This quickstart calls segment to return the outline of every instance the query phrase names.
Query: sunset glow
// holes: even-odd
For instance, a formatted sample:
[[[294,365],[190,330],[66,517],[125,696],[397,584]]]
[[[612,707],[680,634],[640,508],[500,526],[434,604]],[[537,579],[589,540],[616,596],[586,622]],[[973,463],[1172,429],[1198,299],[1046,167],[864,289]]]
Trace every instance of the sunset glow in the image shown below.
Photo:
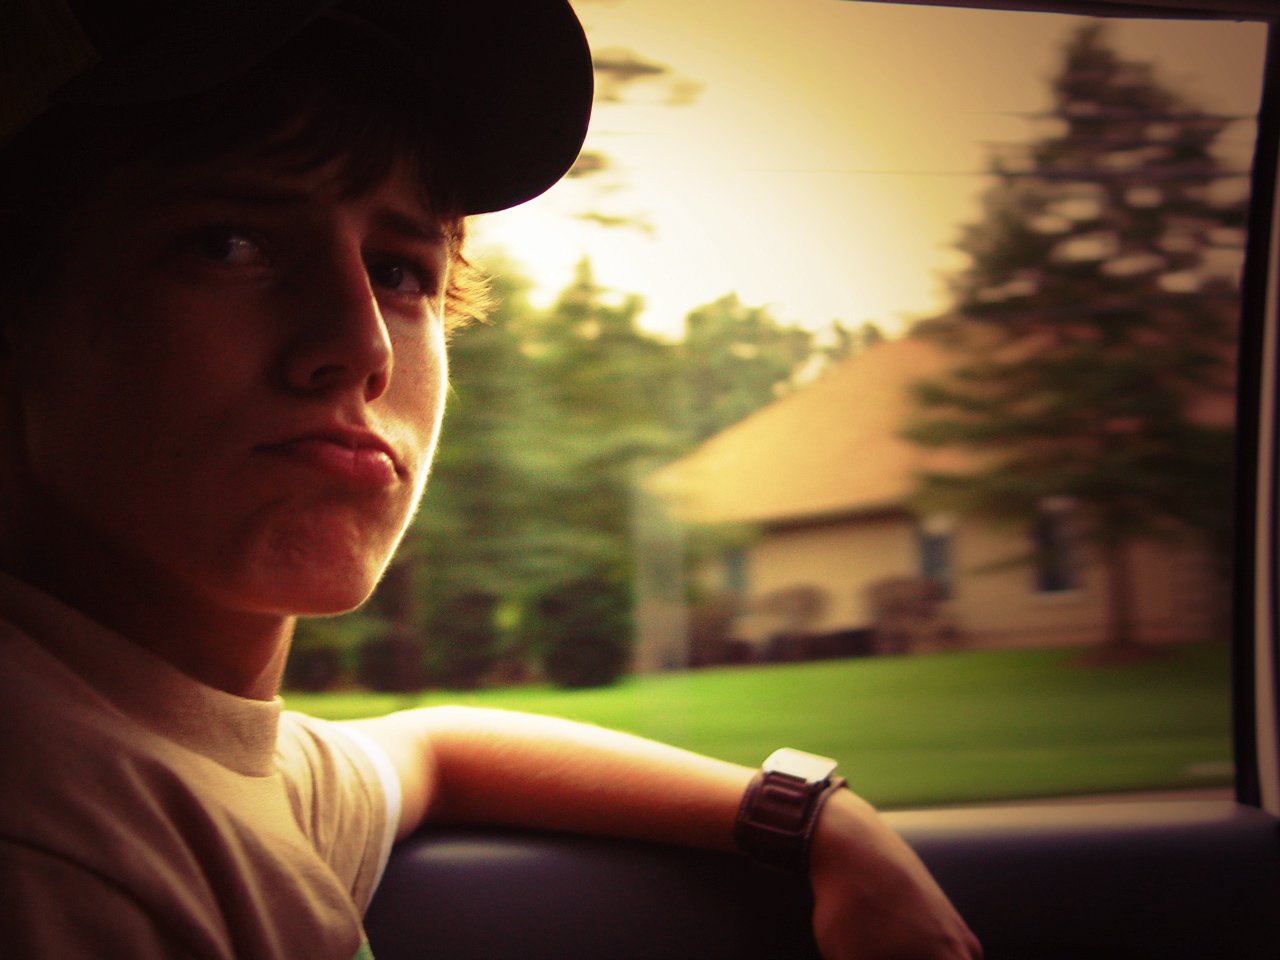
[[[959,224],[976,219],[989,149],[994,143],[1024,143],[1045,131],[1028,115],[1044,109],[1059,48],[1077,18],[823,0],[577,0],[596,55],[629,52],[641,62],[668,68],[616,85],[604,77],[586,150],[607,158],[603,171],[565,181],[540,199],[475,224],[475,249],[503,251],[534,283],[534,302],[544,305],[570,280],[574,263],[588,256],[602,286],[645,298],[644,326],[675,337],[688,310],[734,291],[749,305],[769,304],[777,318],[819,328],[836,319],[851,327],[871,320],[890,332],[947,306],[942,277],[964,264],[952,247]],[[1255,24],[1117,21],[1111,36],[1122,55],[1154,61],[1162,79],[1210,111],[1246,116],[1256,109],[1265,31]],[[1238,136],[1233,169],[1248,166],[1249,122]]]

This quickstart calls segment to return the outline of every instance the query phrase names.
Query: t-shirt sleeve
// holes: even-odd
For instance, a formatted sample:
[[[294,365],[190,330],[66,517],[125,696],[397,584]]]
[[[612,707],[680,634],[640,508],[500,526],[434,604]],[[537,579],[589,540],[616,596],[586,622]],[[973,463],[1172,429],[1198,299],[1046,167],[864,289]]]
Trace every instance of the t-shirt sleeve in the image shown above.
[[[0,841],[0,956],[11,958],[57,958],[61,960],[97,960],[105,956],[127,955],[133,960],[188,960],[199,953],[167,926],[167,918],[151,915],[124,890],[82,866],[46,852],[8,841]]]
[[[277,767],[281,773],[300,828],[347,888],[361,912],[368,906],[388,858],[399,817],[400,797],[398,780],[385,754],[372,742],[339,725],[288,711],[282,715],[277,751]]]

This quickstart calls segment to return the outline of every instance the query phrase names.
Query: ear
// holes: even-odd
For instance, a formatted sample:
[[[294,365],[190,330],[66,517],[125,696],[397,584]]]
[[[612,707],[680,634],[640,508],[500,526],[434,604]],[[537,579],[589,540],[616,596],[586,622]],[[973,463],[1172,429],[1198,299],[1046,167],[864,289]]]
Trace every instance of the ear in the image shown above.
[[[28,301],[14,292],[0,288],[0,407],[9,408],[13,402],[20,379],[20,362],[24,352],[21,347],[21,332],[24,328],[31,310]]]
[[[12,378],[10,371],[12,359],[14,352],[11,330],[16,319],[14,305],[10,296],[0,295],[0,401],[7,399]]]
[[[2,507],[15,502],[11,465],[16,449],[21,404],[20,395],[19,356],[21,352],[15,335],[20,328],[22,312],[16,302],[17,298],[0,290],[0,501],[0,525],[8,519]]]
[[[14,296],[0,290],[0,399],[8,398],[9,386],[13,381],[11,369],[16,350],[13,341],[13,328],[19,320],[19,310]]]

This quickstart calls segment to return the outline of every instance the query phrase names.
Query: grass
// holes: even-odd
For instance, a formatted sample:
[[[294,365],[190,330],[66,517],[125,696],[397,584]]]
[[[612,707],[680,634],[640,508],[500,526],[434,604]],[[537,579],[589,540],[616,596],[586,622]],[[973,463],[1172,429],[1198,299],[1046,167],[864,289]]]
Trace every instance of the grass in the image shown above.
[[[630,678],[611,688],[567,692],[540,686],[463,693],[433,692],[408,696],[360,693],[286,694],[288,707],[334,719],[368,716],[418,704],[463,703],[559,715],[632,732],[755,767],[774,746],[791,745],[838,758],[853,787],[876,803],[888,807],[986,799],[1222,785],[1231,781],[1231,754],[1228,651],[1222,644],[1173,647],[1167,656],[1142,662],[1087,668],[1074,665],[1075,650],[986,651],[709,670]]]

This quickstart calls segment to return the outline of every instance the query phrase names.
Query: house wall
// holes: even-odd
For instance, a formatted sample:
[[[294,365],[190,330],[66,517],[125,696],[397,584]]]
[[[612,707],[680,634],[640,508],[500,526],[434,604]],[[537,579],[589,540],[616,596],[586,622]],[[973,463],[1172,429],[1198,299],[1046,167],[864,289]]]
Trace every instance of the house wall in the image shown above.
[[[736,635],[758,645],[787,628],[784,617],[758,609],[761,598],[796,587],[815,587],[827,597],[826,608],[804,628],[817,633],[866,627],[873,621],[867,594],[869,585],[887,578],[920,575],[921,562],[914,521],[905,516],[856,519],[819,527],[768,532],[747,554],[747,590],[753,611],[737,619]],[[1103,571],[1092,556],[1081,555],[1078,589],[1047,593],[1038,591],[1034,571],[1026,563],[989,570],[1028,548],[1018,535],[969,522],[959,524],[952,533],[952,595],[946,606],[969,647],[1026,647],[1098,643],[1105,637],[1107,593]],[[1186,546],[1163,542],[1138,545],[1133,551],[1138,638],[1148,642],[1180,642],[1208,639],[1222,630],[1221,616],[1202,554]]]
[[[1026,548],[1015,535],[968,523],[956,530],[954,549],[956,575],[950,609],[971,644],[986,647],[1021,647],[1096,643],[1104,640],[1107,612],[1107,587],[1103,568],[1092,554],[1083,554],[1078,589],[1048,593],[1037,591],[1033,569],[1026,565],[984,571]],[[1137,636],[1145,642],[1182,642],[1209,639],[1221,628],[1210,575],[1202,553],[1186,545],[1164,542],[1137,544],[1132,551]]]
[[[889,516],[823,526],[767,532],[747,553],[748,594],[753,600],[796,587],[816,587],[828,597],[828,609],[806,629],[824,632],[869,625],[871,617],[867,604],[866,585],[878,580],[915,571],[919,563],[913,526],[907,518]],[[739,637],[760,644],[787,627],[777,616],[752,612],[737,621]]]

